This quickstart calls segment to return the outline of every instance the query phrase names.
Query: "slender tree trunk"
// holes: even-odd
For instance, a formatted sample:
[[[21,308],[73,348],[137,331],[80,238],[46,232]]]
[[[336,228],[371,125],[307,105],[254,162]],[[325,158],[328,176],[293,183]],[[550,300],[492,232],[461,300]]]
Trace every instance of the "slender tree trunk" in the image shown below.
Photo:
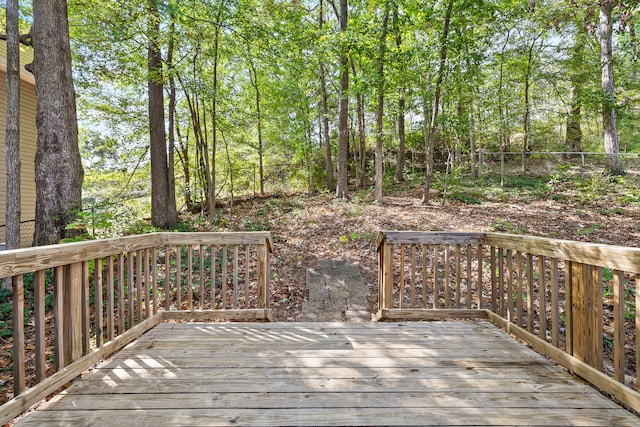
[[[210,184],[211,198],[209,208],[210,223],[216,224],[216,188],[217,184],[216,177],[216,164],[217,142],[217,135],[218,125],[217,127],[218,74],[219,39],[220,33],[220,25],[217,25],[215,29],[214,39],[213,60],[213,88],[212,111],[212,141],[211,164],[211,175]],[[222,13],[220,9],[218,14],[217,21],[220,22]]]
[[[175,176],[175,127],[176,105],[176,89],[173,65],[173,55],[175,35],[175,16],[172,8],[170,18],[170,35],[168,44],[167,61],[169,80],[168,133],[168,165],[169,187],[169,203],[176,207]]]
[[[394,181],[399,183],[404,181],[405,149],[406,146],[405,141],[405,89],[402,85],[400,89],[400,95],[398,101],[398,148],[396,166],[394,177]],[[396,46],[399,52],[402,46],[402,37],[399,29],[398,20],[398,8],[396,3],[394,11],[394,28],[396,35]]]
[[[386,41],[389,13],[389,5],[387,0],[384,6],[384,13],[382,21],[382,32],[379,40],[377,66],[377,97],[376,132],[376,151],[375,155],[376,161],[375,192],[375,201],[378,203],[383,203],[383,139],[384,98],[385,79],[384,74],[384,63],[386,47]]]
[[[611,18],[612,0],[601,0],[600,5],[600,38],[602,81],[602,89],[605,95],[602,108],[604,139],[604,148],[606,155],[606,167],[611,174],[620,175],[624,173],[621,161],[616,122],[614,84],[612,42],[612,23]]]
[[[570,107],[567,120],[566,131],[566,146],[568,151],[577,152],[582,152],[581,108],[582,104],[581,96],[585,77],[584,69],[584,49],[586,40],[586,32],[583,25],[578,25],[578,31],[576,35],[575,44],[572,50],[570,84],[571,82],[570,93]]]
[[[358,89],[355,94],[356,104],[356,112],[358,132],[357,130],[358,138],[358,168],[360,172],[358,184],[359,187],[364,187],[367,181],[366,170],[366,129],[364,105],[364,94]],[[350,57],[350,63],[353,79],[357,82],[357,74],[354,60]]]
[[[349,80],[349,76],[347,50],[347,46],[343,45],[341,48],[339,61],[340,65],[340,78],[339,121],[338,128],[339,132],[338,145],[338,180],[336,190],[336,198],[348,199],[348,149],[349,139],[348,106],[349,96],[348,92]],[[348,19],[347,15],[348,11],[348,4],[347,0],[340,0],[340,13],[339,20],[341,33],[346,33]]]
[[[33,3],[33,13],[32,40],[34,51],[33,71],[36,83],[37,113],[36,112],[37,144],[35,165],[36,187],[36,218],[34,238],[34,245],[46,245],[56,243],[73,233],[65,229],[66,225],[72,222],[82,207],[81,191],[84,172],[82,167],[78,144],[78,134],[75,95],[72,76],[67,7],[66,0],[40,0]]]
[[[20,160],[19,131],[20,107],[20,69],[19,50],[20,46],[19,37],[19,0],[7,0],[6,7],[6,31],[7,39],[6,43],[7,61],[6,86],[6,133],[5,137],[6,161],[6,192],[5,241],[6,249],[15,249],[21,246],[20,226],[21,214],[20,179],[21,181],[20,170],[21,164]],[[8,280],[9,288],[12,281]]]
[[[264,197],[264,173],[263,158],[264,146],[262,134],[262,127],[261,104],[260,91],[257,72],[253,59],[250,57],[248,59],[250,67],[249,73],[251,82],[255,92],[255,103],[257,118],[258,142],[259,170],[259,181],[260,195]],[[251,56],[249,45],[247,47],[250,56]]]
[[[322,56],[319,61],[319,65],[321,97],[322,125],[322,131],[324,135],[324,141],[326,165],[326,184],[329,191],[335,191],[332,154],[331,140],[329,128],[329,120],[328,97],[326,86],[326,71],[324,65],[324,59]],[[320,32],[323,32],[324,22],[323,14],[324,6],[323,0],[320,0],[319,6],[318,23]]]
[[[447,56],[448,38],[450,23],[454,0],[449,0],[445,16],[442,36],[441,41],[440,59],[436,83],[432,110],[427,143],[427,166],[425,184],[424,183],[422,203],[425,204],[429,203],[431,183],[433,174],[433,153],[435,145],[436,128],[439,109],[441,88],[444,76]]]

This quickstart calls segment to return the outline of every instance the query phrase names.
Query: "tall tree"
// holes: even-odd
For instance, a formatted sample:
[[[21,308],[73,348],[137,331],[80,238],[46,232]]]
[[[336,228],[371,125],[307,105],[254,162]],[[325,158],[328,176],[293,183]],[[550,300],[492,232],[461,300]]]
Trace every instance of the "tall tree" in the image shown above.
[[[84,174],[79,152],[75,94],[72,76],[71,57],[67,8],[67,0],[40,0],[33,3],[32,41],[34,50],[33,70],[37,101],[36,123],[37,129],[37,144],[35,164],[36,186],[36,215],[34,239],[34,245],[46,245],[56,243],[71,233],[65,227],[74,220],[78,211],[82,208],[82,183]]]
[[[431,184],[433,174],[434,160],[433,155],[435,143],[437,121],[439,112],[441,89],[444,77],[447,58],[447,54],[449,39],[449,33],[450,23],[453,7],[454,0],[449,0],[447,6],[444,18],[444,22],[443,29],[440,41],[440,57],[435,86],[434,95],[428,132],[426,139],[427,164],[425,181],[423,191],[422,203],[425,204],[429,203]]]
[[[383,130],[384,108],[384,95],[385,85],[384,66],[386,47],[386,43],[389,15],[389,1],[385,1],[384,6],[381,27],[381,33],[378,48],[378,57],[376,63],[377,73],[376,77],[377,81],[376,87],[377,93],[376,132],[375,173],[375,201],[378,203],[383,203]]]
[[[600,0],[600,41],[601,63],[601,79],[603,95],[602,110],[604,141],[604,148],[606,155],[606,167],[610,173],[617,175],[624,174],[621,160],[616,121],[613,65],[612,32],[612,18],[611,16],[613,0]]]
[[[148,68],[148,110],[150,141],[151,175],[151,219],[154,226],[162,228],[169,228],[177,224],[177,215],[175,194],[170,185],[173,181],[169,177],[169,170],[167,162],[167,148],[164,111],[163,78],[162,62],[159,41],[160,20],[157,0],[148,0]]]
[[[336,189],[336,198],[348,199],[348,156],[349,134],[349,96],[348,92],[349,84],[348,55],[348,49],[346,37],[348,18],[348,4],[347,0],[340,0],[339,23],[341,38],[341,42],[339,62],[340,66],[340,84],[339,103],[338,144],[338,177]]]
[[[329,191],[335,191],[333,169],[332,150],[329,126],[328,94],[326,80],[326,67],[324,63],[325,61],[323,53],[321,52],[318,59],[319,65],[320,90],[321,94],[321,111],[322,133],[324,141],[325,153],[326,175],[326,186]],[[322,33],[324,26],[324,5],[323,0],[320,0],[319,4],[318,21],[319,32]]]
[[[6,6],[7,63],[6,84],[6,133],[5,140],[7,177],[6,182],[6,212],[5,243],[7,250],[21,247],[20,232],[21,208],[20,187],[20,151],[19,142],[20,94],[20,60],[19,51],[20,47],[19,34],[19,0],[8,0]]]
[[[394,174],[394,180],[397,182],[404,182],[405,148],[406,144],[405,139],[405,92],[404,83],[402,83],[399,91],[397,119],[398,133],[398,149],[395,173]],[[399,53],[402,47],[402,36],[399,23],[398,3],[395,3],[393,17],[396,47]]]

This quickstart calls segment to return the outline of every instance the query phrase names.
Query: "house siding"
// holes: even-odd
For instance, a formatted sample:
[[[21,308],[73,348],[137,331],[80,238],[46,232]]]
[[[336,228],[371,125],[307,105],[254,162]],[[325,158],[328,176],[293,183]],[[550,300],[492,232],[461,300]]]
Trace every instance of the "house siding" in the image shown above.
[[[23,79],[21,82],[20,129],[21,186],[21,246],[32,246],[35,221],[35,206],[36,202],[35,179],[36,125],[36,106],[35,87]],[[5,151],[6,117],[6,73],[0,70],[0,243],[5,241],[6,195],[6,162]]]

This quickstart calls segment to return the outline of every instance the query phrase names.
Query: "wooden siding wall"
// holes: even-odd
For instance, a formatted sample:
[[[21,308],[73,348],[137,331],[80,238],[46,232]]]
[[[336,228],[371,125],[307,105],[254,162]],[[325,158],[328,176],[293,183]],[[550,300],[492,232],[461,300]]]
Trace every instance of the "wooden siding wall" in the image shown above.
[[[20,152],[21,160],[21,205],[22,211],[21,240],[22,246],[31,246],[33,239],[36,197],[35,186],[35,173],[34,166],[36,146],[36,104],[35,89],[33,85],[22,80],[21,85]],[[5,147],[6,119],[6,75],[5,71],[0,71],[0,243],[5,241],[6,193],[6,170]]]

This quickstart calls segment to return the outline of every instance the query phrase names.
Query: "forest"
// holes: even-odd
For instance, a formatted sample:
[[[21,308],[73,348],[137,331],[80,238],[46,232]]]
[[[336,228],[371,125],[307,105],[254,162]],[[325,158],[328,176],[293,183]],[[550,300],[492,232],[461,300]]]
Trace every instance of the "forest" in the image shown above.
[[[144,229],[147,217],[155,227],[175,226],[178,217],[158,218],[152,207],[156,194],[167,193],[156,212],[174,204],[179,212],[200,213],[214,226],[220,219],[219,205],[233,206],[234,198],[278,193],[326,191],[343,199],[352,196],[355,188],[374,188],[372,198],[382,203],[387,182],[420,181],[422,202],[428,202],[432,183],[450,174],[475,175],[507,169],[514,173],[535,173],[541,163],[549,173],[574,165],[602,166],[617,174],[634,167],[640,142],[638,56],[640,49],[636,31],[640,22],[640,8],[633,1],[413,0],[316,0],[310,1],[194,0],[69,0],[68,15],[73,75],[77,103],[80,153],[84,170],[82,209],[69,226],[83,228],[91,221],[93,238]],[[24,3],[20,9],[20,32],[28,34],[34,11]]]

